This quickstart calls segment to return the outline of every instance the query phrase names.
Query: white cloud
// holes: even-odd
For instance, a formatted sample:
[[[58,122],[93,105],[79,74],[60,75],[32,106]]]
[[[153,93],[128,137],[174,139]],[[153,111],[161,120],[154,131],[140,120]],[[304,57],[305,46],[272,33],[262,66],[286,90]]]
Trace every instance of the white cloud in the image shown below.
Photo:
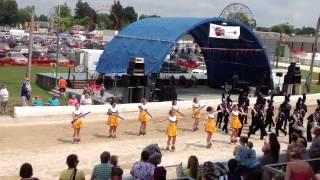
[[[246,4],[252,11],[256,20],[258,25],[263,26],[270,26],[276,24],[287,22],[296,26],[315,26],[318,17],[320,13],[319,9],[320,5],[320,0],[307,0],[303,1],[299,0],[242,0],[239,2]],[[223,8],[234,1],[229,0],[119,0],[125,6],[132,6],[141,14],[156,14],[165,17],[175,16],[182,17],[209,17],[218,16]],[[38,14],[46,14],[50,9],[58,4],[58,2],[67,2],[69,6],[74,7],[77,0],[17,0],[20,7],[35,4]],[[97,8],[106,5],[111,5],[114,0],[87,0],[91,6]]]

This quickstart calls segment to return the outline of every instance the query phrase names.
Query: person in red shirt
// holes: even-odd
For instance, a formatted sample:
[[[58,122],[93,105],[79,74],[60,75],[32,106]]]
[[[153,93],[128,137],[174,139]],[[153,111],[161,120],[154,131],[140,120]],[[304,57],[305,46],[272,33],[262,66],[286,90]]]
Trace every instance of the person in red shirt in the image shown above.
[[[60,93],[60,97],[62,93],[66,99],[66,93],[67,81],[61,76],[58,82],[58,84]]]
[[[72,95],[70,99],[68,101],[68,106],[73,106],[77,104],[78,102],[78,101],[75,95]]]

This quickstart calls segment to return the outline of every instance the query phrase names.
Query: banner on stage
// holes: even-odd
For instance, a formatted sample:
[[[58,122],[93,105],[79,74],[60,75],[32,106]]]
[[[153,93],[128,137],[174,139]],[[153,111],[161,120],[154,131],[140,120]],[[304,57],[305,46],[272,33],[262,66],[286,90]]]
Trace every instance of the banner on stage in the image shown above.
[[[239,39],[240,35],[240,26],[223,26],[215,24],[210,24],[210,28],[209,37],[223,39]]]

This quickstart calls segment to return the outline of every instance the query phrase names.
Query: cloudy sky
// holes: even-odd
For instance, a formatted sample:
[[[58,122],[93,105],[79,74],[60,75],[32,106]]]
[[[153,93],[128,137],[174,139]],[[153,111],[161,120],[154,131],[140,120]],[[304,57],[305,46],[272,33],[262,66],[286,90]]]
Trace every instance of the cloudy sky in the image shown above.
[[[293,25],[300,27],[305,26],[315,26],[317,18],[320,14],[320,0],[239,0],[239,2],[246,4],[251,10],[257,22],[258,26],[270,26],[276,24],[288,22]],[[224,7],[231,3],[236,2],[229,0],[119,0],[125,6],[133,6],[139,14],[156,14],[165,17],[207,17],[218,16]],[[59,1],[62,3],[67,2],[73,9],[77,0],[16,0],[21,8],[28,5],[35,5],[36,7],[37,14],[48,14],[49,9],[57,5]],[[95,8],[106,7],[112,4],[114,0],[87,0],[90,5]]]

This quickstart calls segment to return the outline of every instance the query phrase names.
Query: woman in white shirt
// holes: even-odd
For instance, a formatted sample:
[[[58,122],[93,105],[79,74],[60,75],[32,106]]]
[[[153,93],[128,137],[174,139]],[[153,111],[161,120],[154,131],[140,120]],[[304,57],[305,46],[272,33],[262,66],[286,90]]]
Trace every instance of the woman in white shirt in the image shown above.
[[[8,91],[2,83],[0,86],[0,99],[1,113],[4,113],[2,112],[6,113],[7,111],[7,105],[9,97],[9,93]]]

